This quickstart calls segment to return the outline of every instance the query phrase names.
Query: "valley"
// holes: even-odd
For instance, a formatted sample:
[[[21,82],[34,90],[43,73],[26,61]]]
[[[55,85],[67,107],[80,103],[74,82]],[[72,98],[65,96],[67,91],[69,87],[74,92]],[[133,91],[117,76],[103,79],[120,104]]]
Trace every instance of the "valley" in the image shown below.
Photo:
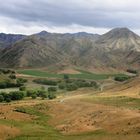
[[[0,103],[0,140],[24,140],[28,139],[33,140],[37,139],[44,140],[68,140],[72,139],[77,140],[98,140],[96,139],[105,140],[125,140],[123,139],[132,140],[138,140],[140,136],[140,92],[139,82],[140,80],[139,76],[131,78],[123,82],[115,81],[113,77],[118,76],[127,76],[122,74],[108,75],[107,78],[102,77],[102,75],[98,74],[94,77],[90,78],[81,77],[81,80],[77,76],[77,74],[71,74],[61,73],[61,75],[57,74],[50,74],[50,72],[46,72],[43,70],[30,70],[20,70],[16,71],[16,79],[22,78],[28,81],[23,85],[27,88],[23,92],[36,91],[46,90],[54,85],[55,88],[58,81],[58,88],[56,92],[55,91],[56,98],[52,99],[39,97],[33,98],[35,96],[26,96],[21,100],[14,100],[10,102],[4,102]],[[88,87],[83,86],[77,89],[73,88],[69,90],[67,87],[68,82],[77,84],[78,80],[82,82],[84,79],[86,83],[87,82],[96,81],[99,85],[95,88],[94,86]],[[20,87],[15,88],[10,88],[0,89],[0,93],[4,92],[8,94],[10,92],[19,91]],[[59,89],[60,80],[64,85],[65,79],[66,81],[66,88]],[[81,74],[87,74],[92,75],[92,73],[84,70],[79,70]],[[2,75],[2,77],[8,77],[7,73]],[[38,84],[33,81],[40,79]],[[104,85],[104,88],[99,88]],[[54,94],[54,91],[49,93]],[[47,96],[49,91],[46,92]],[[32,93],[36,95],[36,92]],[[97,78],[96,76],[100,76]]]

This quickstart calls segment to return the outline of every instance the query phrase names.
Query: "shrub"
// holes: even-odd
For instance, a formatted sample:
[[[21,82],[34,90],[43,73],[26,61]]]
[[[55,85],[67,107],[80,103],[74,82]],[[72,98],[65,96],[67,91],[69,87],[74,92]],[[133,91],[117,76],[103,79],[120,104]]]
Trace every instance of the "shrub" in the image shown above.
[[[6,82],[0,82],[0,88],[2,89],[7,87],[7,86]]]
[[[24,85],[25,82],[26,84],[27,80],[28,79],[19,78],[15,81],[17,82],[17,86],[19,86],[19,87]]]
[[[3,82],[0,82],[0,88],[2,89],[6,88],[19,87],[24,85],[18,82],[18,83],[11,82],[9,79]]]
[[[48,99],[50,99],[51,100],[56,98],[56,95],[53,93],[49,93],[48,95]]]
[[[69,79],[69,75],[65,74],[64,75],[64,80],[68,80]]]
[[[67,90],[69,91],[73,91],[78,89],[77,85],[72,83],[71,84],[67,84],[66,87]]]
[[[127,72],[134,74],[138,74],[138,71],[136,70],[131,69],[127,69]]]
[[[26,91],[26,87],[24,86],[22,86],[18,89],[21,91]]]
[[[14,91],[9,93],[11,97],[11,100],[20,100],[24,98],[24,92],[20,91]]]
[[[0,102],[3,102],[4,100],[4,99],[3,95],[0,95]]]
[[[27,93],[27,97],[30,97],[35,94],[36,96],[37,92],[38,91],[32,90],[27,90],[26,95]]]
[[[66,87],[65,83],[60,83],[58,86],[59,89],[65,89]]]
[[[57,85],[57,81],[44,79],[36,79],[32,81],[39,84],[47,85],[57,86],[55,85]]]
[[[40,97],[44,98],[42,99],[47,98],[47,91],[45,90],[38,90],[37,92],[37,96]]]
[[[127,76],[117,76],[113,79],[116,81],[122,82],[127,80],[131,78]]]
[[[11,98],[6,98],[5,101],[7,102],[11,102]]]
[[[57,88],[55,87],[48,87],[48,92],[56,92],[57,90]]]
[[[16,75],[12,74],[8,76],[10,77],[8,78],[12,79],[16,79]]]
[[[31,97],[33,98],[31,99],[36,99],[37,97],[36,93],[35,95],[34,93]]]

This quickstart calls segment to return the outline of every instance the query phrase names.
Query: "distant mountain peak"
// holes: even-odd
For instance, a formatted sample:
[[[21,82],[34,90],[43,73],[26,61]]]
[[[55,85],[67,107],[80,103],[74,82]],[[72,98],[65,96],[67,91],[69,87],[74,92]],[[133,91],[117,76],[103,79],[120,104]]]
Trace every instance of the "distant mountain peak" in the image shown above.
[[[42,36],[50,34],[50,33],[44,30],[40,32],[37,34]]]
[[[104,36],[108,37],[109,38],[127,38],[134,37],[138,37],[138,35],[134,33],[134,32],[129,29],[125,27],[121,28],[115,28],[103,35]]]

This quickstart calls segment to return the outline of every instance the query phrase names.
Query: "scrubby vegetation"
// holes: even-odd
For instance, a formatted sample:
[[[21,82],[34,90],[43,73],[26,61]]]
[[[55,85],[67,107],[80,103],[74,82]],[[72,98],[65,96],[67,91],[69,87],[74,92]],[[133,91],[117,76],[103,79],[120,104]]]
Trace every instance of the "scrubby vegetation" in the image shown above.
[[[4,93],[6,92],[1,92],[0,95],[0,102],[5,102],[3,101],[9,102],[17,100],[21,100],[25,97],[25,93],[21,91],[13,91],[15,92]]]
[[[0,71],[0,73],[7,74],[15,74],[15,71],[14,70],[1,68]]]
[[[60,90],[64,90],[71,91],[79,89],[77,88],[92,87],[97,89],[99,85],[98,86],[97,82],[93,81],[78,79],[70,79],[68,75],[64,75],[64,78],[60,80],[56,80],[40,79],[36,79],[32,81],[39,84],[41,84],[51,86],[49,85],[54,86],[55,86],[55,87],[48,88],[48,91],[52,88],[52,90],[54,89],[55,91],[57,86]]]
[[[134,74],[138,74],[138,71],[133,69],[127,69],[127,72]]]
[[[19,78],[17,79],[13,80],[15,81],[7,79],[3,81],[0,81],[0,89],[9,88],[15,87],[19,87],[25,85],[23,84],[27,82],[27,80],[25,79]]]
[[[26,90],[26,89],[25,87],[21,87],[20,90],[21,91],[13,91],[8,93],[4,92],[0,92],[0,102],[9,102],[17,100],[21,100],[25,97],[31,97],[33,99],[37,99],[35,98],[40,97],[42,99],[49,98],[47,99],[52,99],[56,98],[56,96],[57,88],[53,87],[49,87],[48,90],[45,90],[41,88],[42,89],[30,90]]]
[[[126,76],[117,76],[113,79],[116,81],[122,82],[126,81],[132,77]]]
[[[32,81],[39,84],[49,85],[56,86],[58,81],[45,79],[36,79]]]

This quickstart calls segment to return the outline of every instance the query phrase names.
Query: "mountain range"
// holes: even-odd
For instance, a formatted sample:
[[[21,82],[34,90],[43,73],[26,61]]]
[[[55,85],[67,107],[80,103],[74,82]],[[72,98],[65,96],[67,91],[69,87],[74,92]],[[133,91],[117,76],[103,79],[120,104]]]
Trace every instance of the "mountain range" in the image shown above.
[[[116,28],[102,35],[85,33],[86,32],[81,32],[72,34],[68,33],[63,34],[55,33],[50,33],[45,31],[35,34],[27,36],[23,35],[6,34],[2,33],[0,35],[0,67],[21,68],[30,68],[49,67],[53,66],[60,67],[65,67],[69,66],[80,67],[87,69],[101,69],[99,68],[107,69],[111,68],[116,69],[125,69],[129,68],[138,69],[140,68],[140,36],[136,34],[127,28]]]

